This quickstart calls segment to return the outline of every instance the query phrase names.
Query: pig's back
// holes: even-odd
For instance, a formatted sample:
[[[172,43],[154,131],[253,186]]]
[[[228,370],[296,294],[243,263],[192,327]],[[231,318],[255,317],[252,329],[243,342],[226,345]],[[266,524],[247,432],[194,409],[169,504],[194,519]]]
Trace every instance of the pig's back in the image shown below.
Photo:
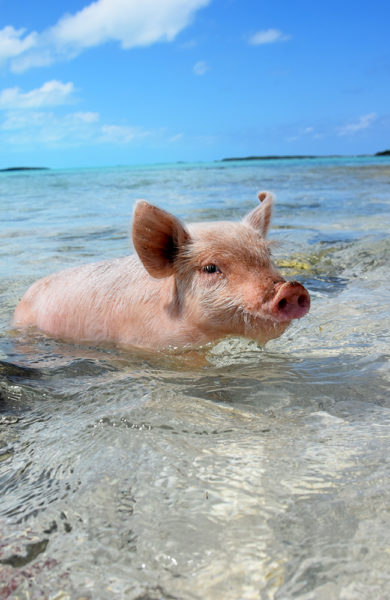
[[[134,304],[141,302],[146,290],[154,286],[154,282],[143,268],[137,256],[134,255],[118,259],[89,264],[64,270],[38,280],[29,288],[17,306],[14,317],[14,325],[20,327],[37,327],[47,334],[64,338],[86,340],[115,340],[118,323]]]

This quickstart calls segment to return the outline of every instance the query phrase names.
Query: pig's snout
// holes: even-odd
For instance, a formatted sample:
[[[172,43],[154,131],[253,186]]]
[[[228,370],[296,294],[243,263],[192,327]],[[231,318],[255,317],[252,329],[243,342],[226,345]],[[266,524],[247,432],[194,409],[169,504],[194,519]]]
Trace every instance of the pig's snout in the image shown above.
[[[270,307],[272,315],[280,322],[289,321],[293,319],[298,319],[306,315],[310,307],[310,295],[303,285],[297,282],[287,282],[281,284],[277,289],[275,296],[272,301]]]

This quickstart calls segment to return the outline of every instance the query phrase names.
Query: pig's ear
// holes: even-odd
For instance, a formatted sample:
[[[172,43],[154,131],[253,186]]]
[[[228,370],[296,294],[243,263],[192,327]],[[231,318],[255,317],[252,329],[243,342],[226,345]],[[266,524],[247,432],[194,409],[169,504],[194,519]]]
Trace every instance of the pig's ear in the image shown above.
[[[261,204],[248,214],[244,219],[244,223],[249,225],[260,233],[265,238],[268,231],[271,219],[274,200],[274,196],[269,192],[262,191],[258,193],[258,198]]]
[[[139,201],[135,207],[132,230],[132,236],[135,249],[145,268],[152,277],[159,278],[167,277],[174,273],[174,264],[179,248],[190,240],[189,234],[179,220],[171,214],[163,210],[144,201]]]

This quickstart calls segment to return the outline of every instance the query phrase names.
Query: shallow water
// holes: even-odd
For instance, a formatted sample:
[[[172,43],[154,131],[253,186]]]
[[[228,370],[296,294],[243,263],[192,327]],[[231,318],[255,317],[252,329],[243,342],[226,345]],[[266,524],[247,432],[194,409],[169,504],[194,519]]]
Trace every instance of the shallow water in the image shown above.
[[[0,174],[1,253],[0,372],[0,598],[184,599],[384,599],[390,597],[390,502],[389,291],[390,161],[384,158],[224,163]],[[128,232],[134,200],[140,196],[190,220],[241,217],[255,205],[257,189],[270,189],[278,194],[271,237],[284,242],[273,250],[284,274],[304,282],[312,294],[311,313],[264,349],[235,338],[197,352],[151,354],[73,345],[11,330],[9,322],[18,298],[34,279],[59,268],[128,253]]]

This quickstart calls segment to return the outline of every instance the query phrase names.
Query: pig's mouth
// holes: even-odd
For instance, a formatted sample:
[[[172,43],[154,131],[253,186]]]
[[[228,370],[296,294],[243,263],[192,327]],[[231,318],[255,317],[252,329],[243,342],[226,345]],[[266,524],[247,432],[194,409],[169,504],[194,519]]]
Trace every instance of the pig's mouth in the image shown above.
[[[282,284],[278,287],[274,297],[269,304],[269,314],[278,322],[287,322],[292,320],[301,318],[307,314],[310,308],[310,296],[306,289],[299,282],[287,282]]]

